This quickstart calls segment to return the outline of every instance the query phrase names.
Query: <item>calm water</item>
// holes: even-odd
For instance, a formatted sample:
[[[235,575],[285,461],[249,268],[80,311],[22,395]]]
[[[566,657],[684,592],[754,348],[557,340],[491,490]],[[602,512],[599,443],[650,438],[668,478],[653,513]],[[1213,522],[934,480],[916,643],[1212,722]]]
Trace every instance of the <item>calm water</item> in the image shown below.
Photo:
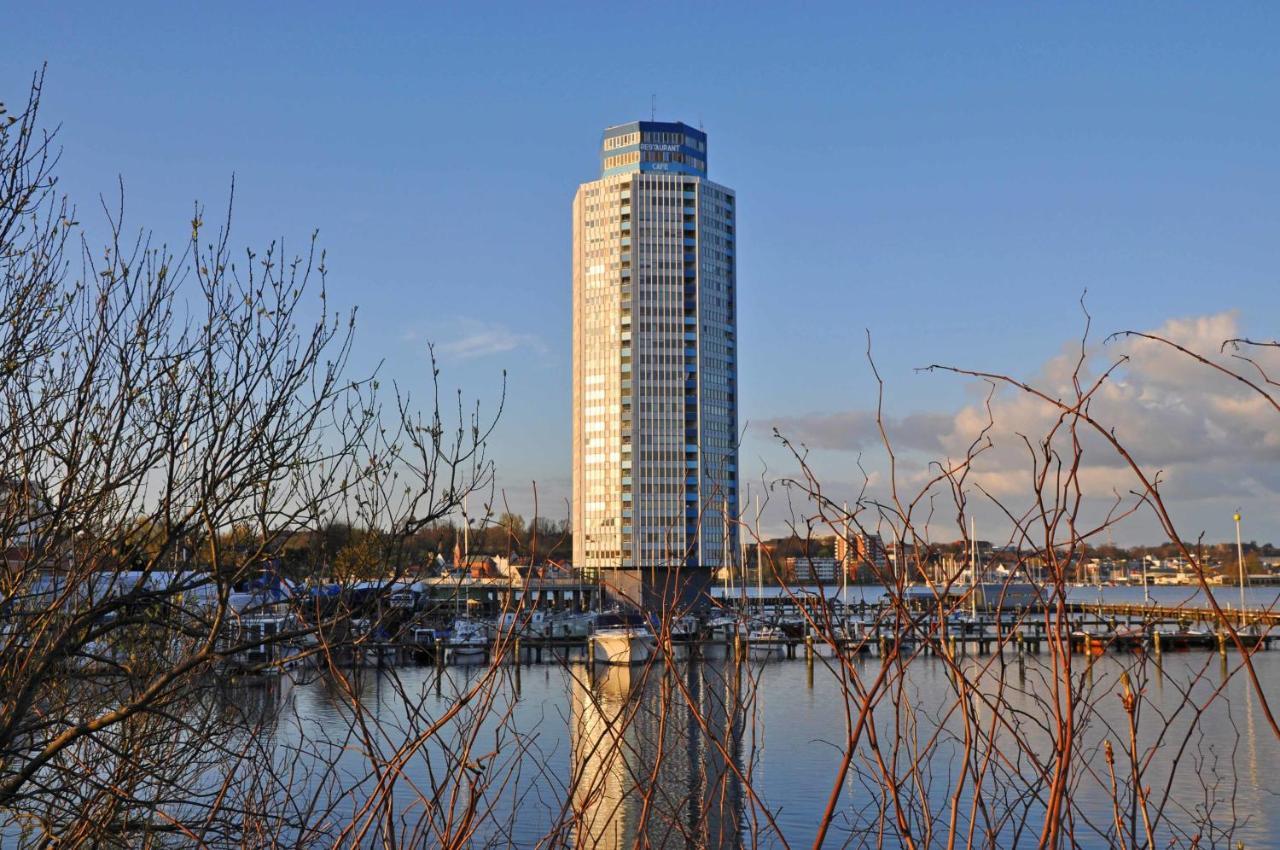
[[[642,833],[652,847],[810,846],[840,774],[847,707],[839,668],[830,659],[658,664],[649,669],[590,668],[577,659],[558,664],[363,669],[347,672],[363,711],[357,719],[342,683],[313,671],[215,690],[217,702],[234,707],[247,747],[275,758],[275,773],[217,763],[208,771],[215,786],[225,770],[236,775],[236,799],[310,823],[316,811],[329,811],[312,843],[376,846],[376,829],[394,830],[398,846],[438,846],[442,833],[474,811],[469,846],[632,847]],[[1280,847],[1279,745],[1231,650],[1224,659],[1212,652],[1166,653],[1161,662],[1138,654],[1109,654],[1093,661],[1076,656],[1073,672],[1091,707],[1076,716],[1080,735],[1071,796],[1076,841],[1085,848],[1110,848],[1114,818],[1103,741],[1120,750],[1129,736],[1119,695],[1125,674],[1143,694],[1138,736],[1141,753],[1153,748],[1140,783],[1166,804],[1155,846],[1232,847]],[[877,821],[887,799],[874,759],[897,759],[901,777],[912,745],[942,736],[902,793],[929,801],[929,817],[913,817],[913,836],[932,825],[935,835],[917,846],[939,846],[964,751],[948,736],[958,732],[955,684],[944,662],[924,655],[903,669],[890,668],[892,687],[874,715],[878,757],[863,739],[836,801],[826,847],[896,847],[896,838],[878,843]],[[1030,764],[1005,726],[1014,726],[1033,753],[1047,753],[1054,685],[1038,657],[962,658],[985,694],[1004,693],[997,718],[981,700],[972,707],[980,726],[998,726],[997,747],[976,747],[978,754],[998,753],[982,795],[994,841],[975,836],[977,846],[1034,846],[1044,804]],[[1280,649],[1256,653],[1253,662],[1269,701],[1280,710]],[[1159,604],[1202,604],[1195,588],[1152,587],[1151,599]],[[363,808],[380,778],[370,765],[380,765],[395,808],[372,811]],[[862,682],[873,681],[885,668],[874,653],[852,662]],[[1275,608],[1280,590],[1255,587],[1247,591],[1250,608]],[[1104,602],[1142,602],[1141,588],[1106,588]],[[848,601],[878,601],[881,588],[849,587]],[[0,821],[0,848],[17,841],[13,824]],[[1075,588],[1072,597],[1089,603],[1099,598],[1097,588]],[[372,828],[357,839],[338,832],[351,822]],[[959,797],[962,827],[974,802],[967,792]],[[1236,588],[1216,590],[1220,603],[1237,602]],[[421,742],[406,759],[391,760],[410,741]],[[1122,788],[1132,787],[1121,759],[1116,762]],[[1207,704],[1220,693],[1198,719],[1188,706]]]
[[[490,717],[474,723],[470,708],[444,727],[442,744],[426,746],[405,765],[404,777],[395,787],[397,829],[424,845],[435,843],[422,823],[449,807],[451,783],[435,784],[461,752],[485,765],[479,794],[497,816],[477,826],[474,844],[536,846],[568,809],[584,812],[574,831],[556,836],[574,845],[632,846],[643,817],[653,846],[733,846],[757,835],[762,846],[808,846],[837,776],[845,724],[839,677],[820,660],[812,668],[802,660],[736,664],[712,661],[653,667],[649,674],[617,668],[590,675],[583,664],[504,666],[493,680],[491,714],[505,714],[504,724]],[[1239,656],[1199,652],[1166,655],[1161,665],[1137,655],[1107,655],[1080,681],[1093,690],[1096,713],[1082,718],[1084,750],[1073,797],[1078,808],[1077,839],[1084,847],[1103,847],[1114,814],[1105,787],[1101,740],[1110,737],[1118,746],[1125,733],[1118,694],[1120,672],[1127,671],[1147,696],[1139,736],[1143,748],[1163,736],[1142,784],[1172,790],[1167,824],[1156,837],[1161,847],[1173,838],[1185,846],[1206,808],[1235,832],[1205,835],[1200,846],[1274,847],[1280,820],[1272,791],[1280,750],[1242,676],[1232,674]],[[275,743],[297,769],[319,753],[339,759],[347,788],[368,782],[363,744],[352,742],[347,704],[331,681],[267,685],[259,697],[281,707]],[[382,751],[389,752],[454,706],[458,695],[482,680],[485,668],[408,667],[393,671],[365,671],[357,679]],[[906,670],[899,697],[914,719],[907,728],[887,705],[877,714],[877,730],[886,753],[893,742],[928,737],[955,701],[950,675],[938,659],[920,658]],[[876,846],[870,830],[884,795],[863,763],[845,784],[827,846]],[[1034,658],[1020,669],[1012,660],[1005,669],[1006,711],[1036,747],[1049,686]],[[935,751],[920,783],[941,818],[960,754],[945,743]],[[1016,834],[1008,823],[999,829],[1003,846],[1034,844],[1039,803],[1009,781],[1005,800],[984,793],[993,811],[1024,812],[1033,824],[1031,834]],[[1280,651],[1256,654],[1255,663],[1270,699],[1280,702]],[[1177,710],[1185,692],[1202,701],[1221,686],[1224,692],[1188,739],[1191,712]],[[882,662],[872,655],[855,663],[862,677],[872,678]],[[635,787],[648,785],[661,789],[647,812]],[[984,679],[984,690],[998,687],[995,675]],[[702,723],[687,708],[698,704]],[[1001,746],[1017,756],[1008,738]]]

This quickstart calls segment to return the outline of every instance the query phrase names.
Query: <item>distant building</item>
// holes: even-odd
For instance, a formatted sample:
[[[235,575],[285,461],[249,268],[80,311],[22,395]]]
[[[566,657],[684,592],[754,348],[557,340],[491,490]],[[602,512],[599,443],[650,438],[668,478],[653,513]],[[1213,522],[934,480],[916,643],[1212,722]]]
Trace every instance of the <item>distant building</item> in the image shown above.
[[[834,559],[837,563],[848,565],[852,559],[851,556],[853,549],[850,544],[849,536],[854,535],[851,531],[846,529],[844,534],[838,533],[835,535],[834,546]]]
[[[802,584],[814,582],[822,584],[832,584],[840,582],[841,563],[845,563],[838,558],[822,557],[787,557],[785,561],[786,572],[792,581]]]
[[[453,571],[462,573],[472,578],[496,578],[503,577],[510,578],[518,575],[519,571],[512,564],[510,558],[503,556],[477,555],[459,556],[455,559]]]
[[[876,580],[889,575],[889,556],[884,544],[879,535],[866,533],[851,528],[847,534],[837,534],[835,540],[835,561],[843,565],[848,572],[851,580]]]
[[[481,556],[473,555],[459,560],[456,564],[455,569],[464,573],[472,578],[496,578],[499,574],[494,558],[487,556]]]

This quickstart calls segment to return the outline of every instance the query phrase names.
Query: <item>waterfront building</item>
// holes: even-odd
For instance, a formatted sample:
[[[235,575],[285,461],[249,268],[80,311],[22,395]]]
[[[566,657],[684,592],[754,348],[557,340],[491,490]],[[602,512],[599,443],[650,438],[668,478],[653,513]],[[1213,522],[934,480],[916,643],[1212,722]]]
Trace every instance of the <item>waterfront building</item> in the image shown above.
[[[735,203],[734,191],[707,179],[707,134],[682,123],[639,121],[608,128],[602,137],[600,178],[580,185],[573,201],[573,563],[589,574],[605,569],[700,567],[717,569],[738,549]]]
[[[847,571],[850,579],[875,580],[882,580],[890,574],[888,569],[890,556],[880,536],[851,528],[844,533],[835,535],[834,558]]]
[[[786,574],[789,580],[802,584],[814,583],[825,584],[833,584],[841,582],[841,567],[845,562],[837,558],[825,557],[789,557],[785,559]]]

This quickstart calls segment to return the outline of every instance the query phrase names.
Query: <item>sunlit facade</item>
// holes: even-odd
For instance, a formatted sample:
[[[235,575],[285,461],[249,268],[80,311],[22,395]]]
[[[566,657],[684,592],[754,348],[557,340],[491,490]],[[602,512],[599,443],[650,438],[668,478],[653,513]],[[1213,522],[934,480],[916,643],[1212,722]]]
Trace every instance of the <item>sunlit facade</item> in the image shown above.
[[[735,201],[733,191],[706,179],[706,134],[682,123],[634,122],[606,129],[602,146],[602,177],[579,187],[573,204],[573,504],[574,564],[585,569],[686,566],[719,567],[737,548],[737,514],[737,469]]]

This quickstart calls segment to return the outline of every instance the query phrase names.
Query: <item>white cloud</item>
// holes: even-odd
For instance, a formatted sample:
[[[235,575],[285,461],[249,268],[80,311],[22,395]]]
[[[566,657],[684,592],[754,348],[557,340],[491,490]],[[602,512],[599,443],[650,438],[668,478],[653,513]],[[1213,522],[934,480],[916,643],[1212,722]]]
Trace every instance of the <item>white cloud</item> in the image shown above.
[[[782,436],[815,449],[849,450],[853,451],[871,449],[883,444],[875,413],[871,410],[854,410],[774,418],[764,425],[771,432],[775,427]],[[952,426],[952,414],[926,412],[900,417],[886,416],[884,422],[885,428],[894,446],[925,451],[937,451],[942,448],[941,437]]]
[[[525,349],[540,353],[546,353],[546,346],[537,335],[515,331],[500,323],[469,319],[461,319],[454,323],[453,330],[456,335],[438,344],[435,351],[444,359],[457,360],[470,360]]]
[[[1087,411],[1116,436],[1149,478],[1159,472],[1162,493],[1190,527],[1215,529],[1227,504],[1254,504],[1253,517],[1271,519],[1280,490],[1280,413],[1270,402],[1246,385],[1162,343],[1132,336],[1090,343],[1078,378],[1086,389],[1109,367],[1119,364],[1093,396]],[[1044,440],[1068,464],[1072,455],[1070,423],[1061,423],[1056,406],[1014,388],[1000,387],[991,400],[991,446],[974,464],[968,481],[1015,505],[1031,495],[1034,463],[1026,439],[1037,452]],[[948,458],[959,461],[989,419],[983,401],[950,410],[885,417],[885,426],[899,460],[898,483],[921,486],[931,475],[927,462]],[[1234,311],[1167,322],[1152,331],[1262,384],[1261,372],[1280,377],[1280,349],[1249,349],[1259,368],[1219,350],[1225,341],[1239,335],[1238,318]],[[881,443],[874,410],[855,410],[774,420],[781,434],[815,449],[860,451],[870,458]],[[1077,431],[1083,448],[1079,476],[1084,495],[1098,507],[1109,500],[1113,491],[1126,494],[1140,483],[1121,455],[1083,422]],[[1069,344],[1028,377],[1025,371],[1009,373],[1053,397],[1069,401],[1075,397],[1072,378],[1080,353],[1079,342]]]

